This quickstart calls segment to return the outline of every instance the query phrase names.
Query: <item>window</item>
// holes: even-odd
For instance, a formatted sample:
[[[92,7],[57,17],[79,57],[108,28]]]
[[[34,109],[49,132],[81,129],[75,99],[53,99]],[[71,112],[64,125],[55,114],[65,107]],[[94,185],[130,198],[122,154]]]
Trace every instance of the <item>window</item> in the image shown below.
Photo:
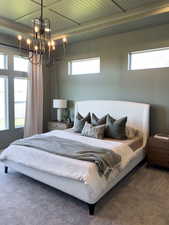
[[[129,66],[128,64],[129,70],[149,69],[156,68],[160,68],[169,67],[169,48],[160,48],[162,49],[145,50],[146,51],[131,52],[129,55]]]
[[[26,104],[27,88],[27,79],[25,78],[15,78],[14,81],[14,100],[15,118],[15,128],[24,127],[25,117]]]
[[[8,56],[3,54],[4,53],[0,53],[0,69],[4,69],[2,70],[8,69]]]
[[[0,130],[3,130],[8,129],[8,104],[7,99],[8,85],[8,81],[7,77],[0,76]]]
[[[91,74],[95,74],[100,73],[100,57],[96,57],[98,58],[90,58],[86,59],[76,60],[69,61],[68,66],[68,71],[69,75],[74,75]]]
[[[14,56],[14,71],[27,72],[28,72],[28,59],[18,56]]]

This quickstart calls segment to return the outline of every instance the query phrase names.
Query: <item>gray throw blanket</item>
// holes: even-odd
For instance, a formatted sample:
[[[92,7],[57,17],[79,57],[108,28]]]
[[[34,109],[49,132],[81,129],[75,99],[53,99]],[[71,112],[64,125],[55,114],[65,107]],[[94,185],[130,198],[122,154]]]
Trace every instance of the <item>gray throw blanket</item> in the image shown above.
[[[92,146],[76,141],[57,137],[53,136],[49,136],[35,135],[30,138],[20,139],[12,143],[12,145],[17,145],[29,147],[38,149],[39,150],[47,152],[61,156],[70,158],[92,162],[96,164],[98,171],[98,172],[100,176],[104,175],[107,179],[113,167],[118,164],[121,160],[121,156],[115,153],[111,150]]]

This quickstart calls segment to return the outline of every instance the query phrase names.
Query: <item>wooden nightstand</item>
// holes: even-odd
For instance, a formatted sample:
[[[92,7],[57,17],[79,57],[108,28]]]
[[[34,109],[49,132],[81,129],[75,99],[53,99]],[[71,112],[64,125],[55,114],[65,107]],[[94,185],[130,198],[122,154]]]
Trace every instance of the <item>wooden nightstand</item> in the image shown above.
[[[48,131],[57,130],[62,130],[67,129],[72,127],[72,124],[71,124],[67,122],[61,122],[55,121],[52,121],[48,122]]]
[[[151,165],[155,165],[164,167],[169,168],[169,140],[165,140],[156,138],[154,137],[150,137],[149,139],[146,147],[147,153],[148,166]]]

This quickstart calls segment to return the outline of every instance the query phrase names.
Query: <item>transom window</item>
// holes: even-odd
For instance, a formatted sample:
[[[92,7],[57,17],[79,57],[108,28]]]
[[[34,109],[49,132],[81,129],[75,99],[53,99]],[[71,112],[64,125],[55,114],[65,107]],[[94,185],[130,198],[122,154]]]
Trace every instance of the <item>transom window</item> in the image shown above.
[[[71,75],[75,75],[92,74],[96,74],[100,73],[100,57],[96,57],[98,58],[90,58],[86,59],[74,60],[68,62],[68,74]]]
[[[128,69],[131,70],[140,70],[145,69],[162,68],[169,67],[169,48],[161,48],[159,49],[153,49],[142,51],[138,51],[129,53],[128,62]]]

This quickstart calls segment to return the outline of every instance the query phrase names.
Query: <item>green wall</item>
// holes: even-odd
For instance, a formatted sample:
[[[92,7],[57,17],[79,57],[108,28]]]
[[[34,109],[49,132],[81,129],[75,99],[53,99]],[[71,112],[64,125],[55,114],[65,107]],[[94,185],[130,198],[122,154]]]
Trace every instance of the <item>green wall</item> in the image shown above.
[[[84,41],[68,46],[65,61],[56,62],[50,71],[51,81],[51,98],[58,97],[74,101],[75,100],[102,99],[116,99],[148,103],[151,103],[151,131],[154,132],[161,131],[159,132],[169,131],[169,68],[155,69],[132,71],[128,71],[128,52],[169,46],[169,25],[163,25],[157,27],[115,35],[112,35],[92,40]],[[92,57],[95,57],[100,55],[101,59],[101,75],[68,76],[68,72],[67,63],[69,59],[76,59]],[[55,113],[52,113],[52,117],[54,117]]]

